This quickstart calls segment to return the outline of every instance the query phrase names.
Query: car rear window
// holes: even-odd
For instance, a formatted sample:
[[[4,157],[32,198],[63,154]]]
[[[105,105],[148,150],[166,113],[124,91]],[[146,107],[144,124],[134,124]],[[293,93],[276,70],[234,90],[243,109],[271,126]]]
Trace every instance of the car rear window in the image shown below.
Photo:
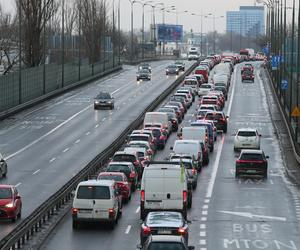
[[[121,154],[113,156],[113,161],[117,161],[121,162],[124,161],[129,162],[133,162],[135,161],[135,157],[132,155],[124,154]]]
[[[130,141],[148,141],[148,136],[136,135],[131,135],[130,137]]]
[[[97,98],[100,99],[111,99],[111,97],[109,93],[101,93],[99,94],[98,94]]]
[[[250,153],[243,153],[240,158],[242,160],[263,160],[263,158],[262,154]]]
[[[123,179],[121,175],[100,175],[98,179],[101,180],[112,180],[119,181],[123,181]]]
[[[212,87],[209,85],[201,85],[200,88],[204,88],[209,89]]]
[[[77,193],[77,199],[110,199],[110,191],[109,187],[105,186],[80,186]]]
[[[111,165],[107,167],[106,171],[109,172],[122,172],[126,174],[127,175],[129,175],[131,171],[129,167],[126,165]]]
[[[151,242],[148,247],[147,249],[150,250],[185,250],[185,249],[182,243],[176,242]]]
[[[184,83],[186,85],[197,85],[197,81],[187,80],[185,80]]]
[[[12,198],[12,192],[11,188],[1,188],[0,191],[0,199],[8,199]]]
[[[245,137],[256,137],[256,132],[254,131],[239,131],[238,134],[238,136]]]

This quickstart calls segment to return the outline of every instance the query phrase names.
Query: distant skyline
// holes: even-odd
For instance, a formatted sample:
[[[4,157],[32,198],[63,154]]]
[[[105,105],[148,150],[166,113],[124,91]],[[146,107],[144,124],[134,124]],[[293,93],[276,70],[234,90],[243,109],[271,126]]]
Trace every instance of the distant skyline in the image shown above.
[[[148,4],[164,3],[166,7],[172,6],[176,6],[176,11],[181,12],[188,11],[188,13],[182,13],[178,15],[178,23],[183,25],[185,31],[190,31],[192,28],[197,34],[201,29],[201,17],[191,15],[191,13],[199,14],[203,13],[204,15],[211,13],[216,16],[215,23],[215,29],[219,32],[223,33],[226,29],[226,11],[234,10],[238,10],[240,6],[253,6],[255,2],[254,0],[184,0],[155,0]],[[131,5],[129,0],[120,0],[121,12],[121,26],[122,30],[126,31],[130,30],[130,17]],[[142,9],[141,4],[136,3],[134,6],[134,29],[141,30],[142,16]],[[2,8],[6,11],[13,12],[15,11],[14,4],[14,0],[0,0]],[[205,33],[213,31],[213,18],[203,18],[203,32]],[[150,6],[145,6],[145,29],[148,30],[151,22],[152,14]],[[176,13],[165,13],[165,22],[167,23],[176,24]],[[162,23],[162,12],[156,10],[156,23]],[[112,9],[112,0],[107,0],[110,10]],[[287,0],[287,5],[292,6],[292,0]],[[116,9],[119,0],[115,0],[115,5]],[[75,0],[65,0],[65,2],[70,2]],[[288,11],[291,17],[291,10]],[[216,18],[221,16],[225,16],[222,18]]]

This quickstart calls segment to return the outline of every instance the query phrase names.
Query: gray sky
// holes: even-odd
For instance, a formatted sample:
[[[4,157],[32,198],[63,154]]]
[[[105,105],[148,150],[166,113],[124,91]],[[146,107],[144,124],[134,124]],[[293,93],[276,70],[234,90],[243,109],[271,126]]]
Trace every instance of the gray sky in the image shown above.
[[[151,4],[160,2],[165,4],[166,7],[174,5],[179,13],[187,10],[189,13],[179,14],[178,17],[178,23],[184,25],[184,30],[188,30],[192,29],[196,32],[200,32],[201,22],[201,18],[196,16],[191,16],[190,13],[192,13],[201,14],[201,10],[203,14],[213,13],[216,16],[224,16],[224,18],[216,18],[215,25],[217,32],[224,32],[226,28],[226,11],[231,10],[238,10],[240,5],[254,5],[254,0],[154,0]],[[121,28],[124,30],[130,30],[130,14],[131,6],[129,0],[120,0],[121,12]],[[142,8],[140,4],[134,4],[134,29],[141,29],[142,17]],[[203,32],[213,31],[213,19],[203,18]],[[0,2],[4,9],[8,11],[14,11],[14,0],[0,0]],[[151,8],[147,5],[145,8],[145,29],[148,30],[151,22]],[[176,24],[176,14],[172,14],[166,13],[165,17],[166,23]],[[155,16],[156,20],[156,23],[162,22],[162,12],[157,11]],[[111,7],[113,0],[107,0],[107,2]],[[293,0],[287,0],[289,6]],[[119,0],[115,0],[116,7]],[[64,0],[67,2],[72,0]],[[288,12],[291,16],[291,11]]]

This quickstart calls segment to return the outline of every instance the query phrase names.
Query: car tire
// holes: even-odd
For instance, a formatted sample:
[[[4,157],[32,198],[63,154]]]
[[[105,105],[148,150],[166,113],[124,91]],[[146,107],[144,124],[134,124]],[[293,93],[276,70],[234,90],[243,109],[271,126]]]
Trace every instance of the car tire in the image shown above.
[[[97,110],[97,108],[94,104],[94,109]]]
[[[7,177],[7,172],[3,173],[2,172],[2,177],[5,178]]]
[[[139,78],[137,78],[137,81],[139,81]]]
[[[79,225],[79,222],[78,221],[74,221],[73,219],[72,225],[73,229],[78,229]]]
[[[210,152],[213,152],[214,151],[214,147],[213,145],[210,149]]]
[[[22,212],[20,207],[20,210],[17,216],[19,220],[22,216]]]

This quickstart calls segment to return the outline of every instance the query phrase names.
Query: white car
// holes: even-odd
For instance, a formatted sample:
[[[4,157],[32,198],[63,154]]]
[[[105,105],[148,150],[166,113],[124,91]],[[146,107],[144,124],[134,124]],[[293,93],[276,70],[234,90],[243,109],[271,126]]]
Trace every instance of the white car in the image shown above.
[[[248,128],[242,128],[237,131],[237,132],[234,139],[234,150],[247,149],[260,149],[260,136],[261,136],[256,129]]]
[[[210,91],[214,89],[214,85],[212,84],[203,84],[199,87],[198,94],[200,96],[207,95]]]

